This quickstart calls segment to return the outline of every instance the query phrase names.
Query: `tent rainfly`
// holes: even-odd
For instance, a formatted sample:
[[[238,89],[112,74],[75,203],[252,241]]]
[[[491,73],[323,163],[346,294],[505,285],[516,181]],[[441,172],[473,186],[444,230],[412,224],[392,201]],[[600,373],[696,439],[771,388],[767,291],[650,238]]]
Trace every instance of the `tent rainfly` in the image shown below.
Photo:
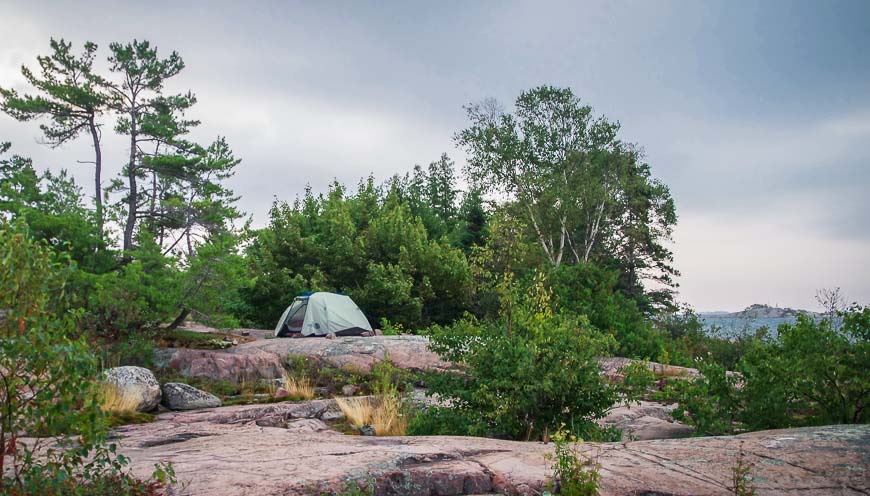
[[[338,336],[359,335],[367,331],[371,332],[372,328],[364,314],[349,296],[325,292],[298,295],[282,315],[276,327],[275,332],[275,337],[285,337],[297,333],[303,336],[323,336],[332,333]]]

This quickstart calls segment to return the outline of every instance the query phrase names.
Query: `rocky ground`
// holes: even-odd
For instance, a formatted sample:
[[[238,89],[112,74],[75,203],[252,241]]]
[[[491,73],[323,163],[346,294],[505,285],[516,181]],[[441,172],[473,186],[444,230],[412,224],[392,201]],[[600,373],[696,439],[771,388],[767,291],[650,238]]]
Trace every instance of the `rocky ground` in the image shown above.
[[[116,432],[124,454],[132,457],[135,472],[146,476],[157,461],[172,462],[178,475],[181,494],[235,495],[342,494],[353,481],[376,486],[376,494],[413,494],[436,495],[499,493],[512,494],[539,494],[551,479],[550,445],[477,438],[435,437],[370,437],[345,435],[330,427],[343,416],[332,399],[163,413],[151,424],[125,426]],[[870,426],[843,426],[760,432],[731,437],[687,438],[692,428],[672,421],[667,405],[646,401],[632,407],[616,406],[601,423],[622,428],[626,443],[585,443],[581,450],[600,464],[602,495],[638,495],[731,494],[732,472],[743,452],[743,460],[752,467],[753,484],[761,494],[870,494],[867,469],[870,464]],[[415,336],[348,337],[333,339],[266,339],[270,332],[252,330],[245,333],[257,339],[225,350],[160,349],[157,366],[176,375],[237,382],[278,377],[295,355],[313,358],[328,366],[367,372],[374,363],[388,357],[398,367],[414,370],[451,368],[427,348],[426,339]],[[696,370],[658,364],[649,365],[660,377],[695,376]],[[602,374],[615,379],[628,359],[612,358],[600,360]]]
[[[463,437],[376,437],[348,436],[330,429],[326,422],[341,416],[331,399],[306,402],[226,407],[208,410],[164,413],[152,424],[126,426],[116,431],[122,452],[133,460],[133,471],[146,476],[158,461],[172,462],[179,479],[179,493],[189,495],[260,495],[318,494],[326,489],[341,492],[351,480],[371,482],[380,494],[450,495],[494,493],[511,494],[537,494],[545,487],[551,475],[546,454],[552,452],[552,445]],[[581,449],[600,463],[602,495],[665,495],[730,494],[731,472],[742,451],[745,462],[752,465],[753,483],[761,494],[870,494],[870,426],[837,426],[760,432],[737,436],[586,444]]]

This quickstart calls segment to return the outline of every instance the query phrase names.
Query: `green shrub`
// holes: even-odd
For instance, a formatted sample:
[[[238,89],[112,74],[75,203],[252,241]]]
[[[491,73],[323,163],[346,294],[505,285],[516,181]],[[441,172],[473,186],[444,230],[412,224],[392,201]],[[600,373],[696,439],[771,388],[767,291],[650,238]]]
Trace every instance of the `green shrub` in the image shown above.
[[[666,394],[681,406],[672,413],[676,419],[695,425],[699,434],[731,433],[737,428],[753,430],[812,425],[863,423],[870,421],[867,405],[870,400],[870,339],[870,310],[866,307],[854,306],[842,315],[844,325],[838,330],[826,319],[817,322],[810,317],[801,315],[794,324],[784,324],[779,327],[777,339],[755,339],[749,343],[737,367],[740,376],[726,376],[725,367],[712,360],[705,360],[698,367],[703,376],[691,381],[677,381],[670,386]]]
[[[463,367],[463,373],[441,373],[428,376],[429,394],[436,394],[449,405],[446,409],[466,423],[466,433],[525,440],[543,437],[566,422],[574,434],[586,436],[598,430],[594,422],[616,401],[615,389],[602,382],[596,357],[604,353],[612,342],[593,329],[585,319],[553,312],[543,276],[539,276],[529,290],[523,290],[507,278],[504,287],[502,320],[482,323],[468,317],[449,328],[431,328],[431,348],[445,359]],[[454,426],[460,423],[446,417],[444,409],[434,409],[436,419],[421,419],[413,430],[420,433],[421,425]]]
[[[666,393],[671,399],[677,401],[678,407],[671,412],[674,419],[694,426],[696,435],[716,435],[733,433],[739,410],[739,394],[736,388],[737,378],[729,374],[721,364],[708,360],[700,360],[697,366],[701,376],[693,380],[677,380],[668,385]]]
[[[590,324],[604,333],[614,337],[617,344],[616,353],[620,356],[639,359],[646,358],[656,360],[664,339],[649,323],[635,301],[622,293],[619,288],[619,272],[591,263],[579,263],[574,265],[562,265],[551,270],[549,274],[550,280],[557,303],[564,311],[587,317]]]
[[[648,391],[655,382],[656,378],[655,374],[650,370],[648,362],[634,361],[622,368],[620,372],[623,376],[622,382],[619,386],[619,390],[628,406],[634,403],[638,403],[645,398]]]
[[[140,246],[135,252],[130,252],[137,257],[115,272],[99,275],[79,273],[75,281],[75,291],[88,296],[81,304],[85,310],[82,326],[97,337],[111,341],[124,339],[145,329],[151,329],[175,316],[177,309],[177,272],[170,259],[163,256],[159,247],[146,232],[140,235]]]
[[[779,327],[777,340],[757,341],[738,366],[746,382],[742,392],[745,403],[744,421],[752,429],[805,425],[849,423],[865,423],[870,421],[870,412],[867,407],[870,400],[870,347],[870,307],[854,307],[843,314],[843,327],[837,330],[828,319],[817,322],[807,316],[801,315],[794,324],[784,324]]]
[[[78,312],[70,311],[64,287],[70,268],[67,263],[58,262],[46,246],[31,240],[23,227],[0,221],[0,376],[0,411],[0,444],[4,456],[0,456],[0,494],[23,495],[112,494],[156,494],[162,486],[162,481],[138,481],[122,470],[127,461],[122,455],[115,456],[115,446],[106,444],[106,420],[100,410],[95,386],[98,364],[88,345],[75,329]],[[34,436],[27,443],[19,442],[22,431]]]

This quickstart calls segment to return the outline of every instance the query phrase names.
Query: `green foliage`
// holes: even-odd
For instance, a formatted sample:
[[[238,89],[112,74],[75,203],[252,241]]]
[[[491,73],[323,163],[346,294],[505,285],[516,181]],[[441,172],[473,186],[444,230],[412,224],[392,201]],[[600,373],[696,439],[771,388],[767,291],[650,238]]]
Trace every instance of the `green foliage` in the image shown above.
[[[548,456],[552,460],[553,480],[549,485],[549,490],[564,496],[593,496],[598,494],[600,476],[599,471],[600,466],[593,460],[581,452],[580,447],[581,441],[579,440],[563,427],[553,433],[551,439],[555,446],[554,454]]]
[[[149,331],[142,331],[125,335],[122,339],[114,340],[106,340],[102,338],[90,336],[95,346],[99,348],[101,369],[128,365],[152,368],[155,348],[155,342],[154,333]]]
[[[239,327],[238,314],[246,309],[242,299],[242,291],[252,285],[247,276],[245,258],[237,253],[239,239],[230,233],[216,234],[197,245],[193,254],[187,257],[188,267],[179,277],[178,298],[175,303],[176,310],[186,316],[188,312],[194,312],[197,321],[218,328],[227,329]]]
[[[327,195],[315,197],[311,192],[293,204],[276,203],[270,211],[270,226],[257,232],[247,252],[252,286],[240,289],[246,301],[245,319],[257,325],[270,326],[287,304],[287,299],[303,291],[342,291],[351,296],[375,323],[383,317],[407,328],[415,328],[430,322],[447,322],[459,316],[467,304],[470,273],[462,251],[452,246],[446,238],[432,239],[420,217],[413,215],[410,205],[402,201],[400,192],[394,186],[384,194],[379,193],[370,180],[361,184],[357,195],[347,195],[342,185],[334,184]]]
[[[669,395],[681,405],[674,413],[675,418],[687,421],[697,427],[699,433],[715,434],[732,432],[738,427],[753,430],[813,425],[868,423],[867,403],[870,396],[870,381],[866,373],[870,366],[870,344],[867,339],[869,326],[867,307],[854,306],[843,315],[844,326],[836,330],[828,318],[817,322],[808,316],[801,315],[794,324],[784,324],[779,327],[777,339],[754,339],[736,367],[741,376],[727,376],[723,366],[711,360],[704,360],[698,368],[704,376],[692,381],[677,381],[670,386]]]
[[[0,94],[3,98],[0,109],[17,120],[26,121],[46,116],[50,122],[39,125],[49,145],[58,147],[74,139],[86,131],[90,135],[94,149],[94,174],[95,225],[97,233],[101,236],[104,217],[102,202],[103,190],[101,183],[102,158],[98,118],[107,110],[108,98],[102,88],[103,80],[92,71],[98,45],[86,41],[82,54],[76,57],[72,52],[72,44],[62,40],[58,41],[51,38],[52,55],[36,57],[41,70],[39,76],[24,65],[21,73],[36,91],[36,95],[20,95],[13,89],[0,89]]]
[[[561,308],[579,315],[585,315],[593,326],[603,332],[613,336],[618,344],[617,354],[624,357],[657,359],[663,342],[662,336],[654,330],[634,301],[619,290],[619,272],[595,264],[582,262],[571,266],[564,265],[551,269],[549,276],[554,294]]]
[[[544,278],[539,276],[530,288],[523,290],[508,278],[503,285],[502,317],[499,321],[481,322],[467,318],[448,328],[434,328],[431,332],[431,348],[445,359],[463,366],[463,374],[447,373],[435,374],[427,380],[429,391],[449,403],[449,410],[466,422],[466,431],[471,434],[522,439],[539,438],[556,429],[566,419],[573,433],[588,435],[597,429],[594,423],[615,401],[615,391],[601,380],[596,358],[613,343],[589,326],[587,320],[552,311],[550,294],[546,289]],[[433,414],[443,416],[443,412],[436,409]]]
[[[752,483],[753,479],[753,469],[752,465],[746,462],[744,453],[741,446],[741,450],[734,465],[731,469],[732,478],[730,488],[735,496],[757,496],[757,491]]]
[[[677,420],[694,426],[696,435],[713,435],[730,434],[734,432],[739,411],[740,400],[736,385],[739,378],[729,374],[722,365],[708,360],[700,360],[697,366],[701,376],[694,380],[676,380],[667,387],[667,395],[678,403],[678,407],[672,411],[672,416]]]
[[[620,268],[620,290],[637,302],[645,313],[671,306],[673,279],[672,254],[666,245],[676,220],[674,203],[666,186],[653,178],[638,146],[622,142],[617,137],[620,125],[601,117],[594,117],[590,106],[582,104],[570,89],[542,86],[521,93],[515,103],[515,112],[507,113],[492,101],[466,107],[471,126],[456,134],[456,140],[469,154],[467,173],[474,184],[484,190],[508,196],[528,226],[528,235],[542,251],[551,266],[592,261]],[[643,280],[659,283],[665,290],[644,292]]]
[[[115,453],[115,446],[106,444],[106,422],[99,408],[94,385],[98,363],[83,338],[75,338],[76,312],[70,310],[64,286],[70,270],[69,264],[57,260],[48,247],[31,239],[23,226],[0,221],[0,326],[0,408],[4,413],[0,419],[0,490],[3,494],[24,495],[98,494],[106,487],[131,488],[115,494],[156,494],[159,486],[137,480],[122,472],[127,459]],[[35,437],[28,443],[20,442],[19,437],[23,431]],[[45,434],[56,438],[44,439]]]
[[[64,170],[55,175],[47,171],[40,175],[36,173],[31,160],[15,155],[0,159],[0,215],[9,219],[20,219],[27,223],[32,236],[47,243],[56,251],[66,253],[81,269],[96,272],[104,272],[114,265],[114,259],[108,251],[93,214],[84,207],[80,189]],[[8,144],[0,147],[0,156],[9,149]]]
[[[136,258],[116,271],[100,275],[80,274],[76,282],[78,292],[88,296],[84,304],[86,310],[83,320],[84,327],[98,337],[115,340],[155,326],[164,321],[176,310],[178,273],[173,266],[173,260],[164,257],[160,248],[147,232],[142,232],[139,248],[132,253]]]
[[[622,368],[619,372],[623,375],[623,379],[619,387],[620,392],[629,406],[633,403],[638,403],[645,398],[650,388],[654,385],[656,378],[655,374],[651,371],[647,362],[642,362],[636,361]]]
[[[386,318],[381,318],[380,323],[380,328],[383,335],[397,335],[404,334],[407,332],[401,324],[394,324]]]
[[[844,326],[837,331],[828,319],[817,322],[807,316],[801,315],[794,324],[784,324],[779,327],[777,340],[757,341],[740,363],[739,370],[743,374],[745,385],[742,392],[746,405],[745,423],[752,429],[798,425],[819,425],[841,423],[866,423],[870,418],[867,407],[870,396],[870,377],[866,374],[870,367],[870,322],[867,307],[856,306],[843,314]]]

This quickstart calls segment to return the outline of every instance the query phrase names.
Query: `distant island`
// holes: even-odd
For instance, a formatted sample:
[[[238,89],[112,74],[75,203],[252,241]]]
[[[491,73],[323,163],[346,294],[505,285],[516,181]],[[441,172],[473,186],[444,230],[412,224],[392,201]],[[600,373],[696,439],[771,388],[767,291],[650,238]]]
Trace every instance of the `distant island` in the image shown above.
[[[700,312],[698,316],[712,318],[754,319],[782,318],[789,319],[793,319],[802,314],[808,315],[817,318],[824,317],[820,313],[804,310],[788,308],[775,307],[764,304],[753,304],[741,311],[735,312]]]
[[[718,311],[714,312],[699,312],[698,315],[705,328],[708,332],[732,338],[748,333],[752,333],[763,327],[768,328],[774,336],[779,325],[786,323],[793,323],[800,314],[807,315],[816,320],[823,318],[823,314],[806,310],[776,307],[764,304],[753,304],[741,311],[733,312]]]

